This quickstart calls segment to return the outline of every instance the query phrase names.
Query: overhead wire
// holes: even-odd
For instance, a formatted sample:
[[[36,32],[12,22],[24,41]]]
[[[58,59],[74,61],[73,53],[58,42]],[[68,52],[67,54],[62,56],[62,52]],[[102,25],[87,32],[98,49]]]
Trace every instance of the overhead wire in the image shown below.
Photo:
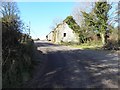
[[[38,38],[37,34],[33,31],[35,30],[30,29],[33,34],[34,34],[36,38]]]

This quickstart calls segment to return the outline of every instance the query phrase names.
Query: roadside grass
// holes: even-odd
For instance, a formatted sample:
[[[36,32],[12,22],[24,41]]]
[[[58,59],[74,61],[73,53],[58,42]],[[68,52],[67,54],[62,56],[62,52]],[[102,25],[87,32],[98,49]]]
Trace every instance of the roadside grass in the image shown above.
[[[103,46],[101,42],[99,41],[94,41],[90,42],[79,44],[65,43],[60,44],[62,45],[69,46],[74,48],[85,49],[99,50],[101,50]]]
[[[69,45],[74,48],[86,49],[90,49],[97,50],[102,48],[102,45],[92,45],[86,44],[83,44],[79,45]]]
[[[103,46],[102,42],[100,41],[91,41],[93,42],[89,42],[80,44],[66,43],[61,43],[61,45],[69,46],[70,47],[84,50],[91,50],[104,51],[114,53],[119,53],[120,55],[120,50],[116,50],[112,49],[108,50],[110,49],[105,49]]]

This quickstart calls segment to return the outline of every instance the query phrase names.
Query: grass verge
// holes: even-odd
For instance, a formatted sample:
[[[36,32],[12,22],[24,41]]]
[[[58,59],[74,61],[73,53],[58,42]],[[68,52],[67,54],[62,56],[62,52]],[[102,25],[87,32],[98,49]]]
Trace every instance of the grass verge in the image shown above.
[[[96,41],[91,41],[93,42],[90,42],[79,44],[65,43],[60,44],[62,45],[69,46],[74,48],[87,49],[98,50],[102,49],[102,45],[103,46],[101,42],[100,41],[94,42]]]

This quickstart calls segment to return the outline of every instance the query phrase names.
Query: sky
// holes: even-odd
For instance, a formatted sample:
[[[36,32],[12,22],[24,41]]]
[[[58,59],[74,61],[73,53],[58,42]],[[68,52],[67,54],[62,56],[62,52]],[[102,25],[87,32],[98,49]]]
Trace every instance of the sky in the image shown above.
[[[51,30],[52,32],[52,27],[55,26],[56,21],[58,23],[60,22],[58,21],[63,21],[67,16],[75,14],[73,12],[73,11],[77,5],[82,7],[84,11],[84,9],[88,8],[89,11],[89,7],[90,8],[88,4],[84,3],[78,2],[17,2],[18,7],[20,11],[20,15],[23,22],[26,26],[29,25],[29,21],[30,23],[30,32],[31,30],[30,35],[31,35],[33,39],[39,38],[41,39],[45,39],[47,34],[49,34]],[[112,12],[116,9],[114,8],[110,11]],[[85,4],[86,4],[87,7],[85,7]],[[114,5],[113,7],[115,7]]]
[[[20,15],[23,22],[27,25],[29,25],[29,21],[30,22],[31,32],[30,36],[31,34],[32,38],[37,38],[44,39],[49,32],[52,31],[52,28],[50,27],[54,26],[55,22],[57,22],[56,20],[57,18],[58,22],[61,20],[63,20],[68,16],[72,14],[73,8],[74,7],[76,3],[74,2],[18,2],[17,4],[20,11]]]

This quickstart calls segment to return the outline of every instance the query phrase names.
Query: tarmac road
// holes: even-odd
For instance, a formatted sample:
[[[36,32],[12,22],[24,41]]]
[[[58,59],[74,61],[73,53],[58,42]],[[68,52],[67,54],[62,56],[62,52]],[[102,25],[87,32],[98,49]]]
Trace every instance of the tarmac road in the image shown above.
[[[84,50],[73,48],[67,46],[63,46],[50,43],[46,41],[36,41],[35,43],[37,47],[38,51],[36,55],[36,60],[39,61],[39,60],[43,62],[42,64],[40,63],[41,64],[38,63],[35,69],[33,78],[29,81],[27,83],[25,86],[25,87],[32,88],[118,88],[118,80],[120,79],[119,74],[118,67],[119,62],[117,53],[112,53],[108,51],[98,50]],[[39,51],[42,51],[43,55],[44,58],[40,59],[41,58],[39,55]]]

